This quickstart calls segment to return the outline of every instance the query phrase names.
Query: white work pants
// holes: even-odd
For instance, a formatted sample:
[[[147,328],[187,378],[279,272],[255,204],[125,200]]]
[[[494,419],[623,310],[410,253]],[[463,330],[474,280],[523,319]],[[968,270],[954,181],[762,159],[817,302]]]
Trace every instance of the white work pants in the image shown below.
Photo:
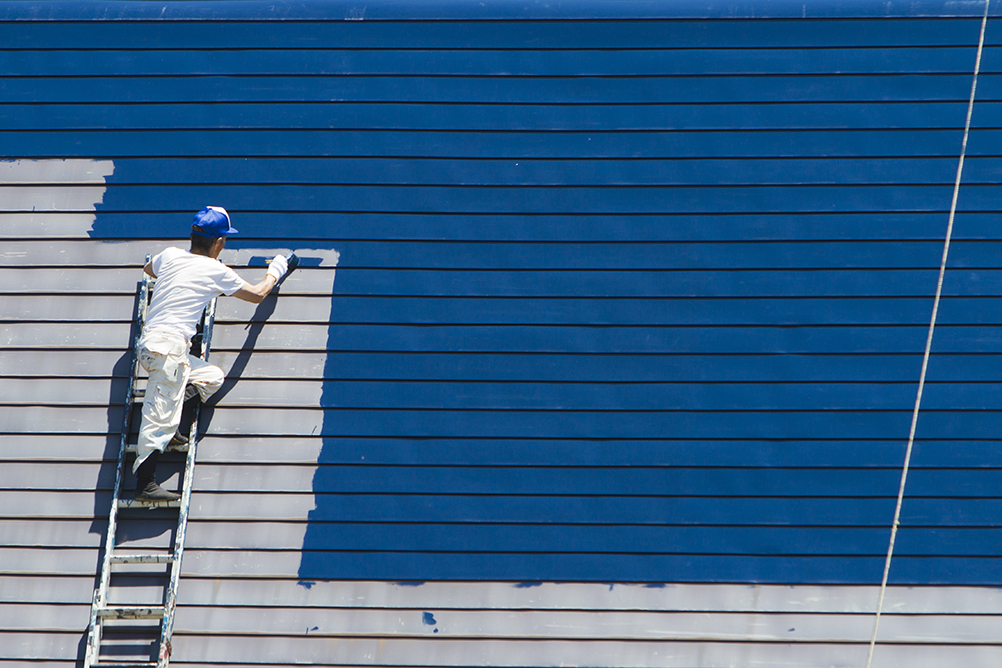
[[[220,388],[224,380],[224,375],[221,369],[189,354],[190,342],[181,334],[171,330],[155,329],[143,334],[139,342],[138,354],[140,363],[150,374],[144,399],[136,458],[133,465],[133,472],[154,451],[163,452],[175,433],[180,422],[183,402],[194,395],[193,391],[186,398],[185,389],[187,384],[194,386],[204,402]]]

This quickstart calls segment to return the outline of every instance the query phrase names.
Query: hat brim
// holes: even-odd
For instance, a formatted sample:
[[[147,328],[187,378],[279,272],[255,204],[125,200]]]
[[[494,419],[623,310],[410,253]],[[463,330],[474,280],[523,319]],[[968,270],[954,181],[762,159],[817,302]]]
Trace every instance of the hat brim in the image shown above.
[[[200,231],[196,229],[197,225],[193,225],[192,228],[191,233],[197,236],[207,238],[217,238],[239,233],[236,229],[231,227],[218,233],[206,233],[204,230]]]

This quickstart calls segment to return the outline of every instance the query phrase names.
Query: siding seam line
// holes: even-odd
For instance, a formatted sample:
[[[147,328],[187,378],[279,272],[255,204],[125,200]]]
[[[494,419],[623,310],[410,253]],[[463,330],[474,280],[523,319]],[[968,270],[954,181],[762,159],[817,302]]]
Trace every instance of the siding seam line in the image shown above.
[[[866,668],[871,668],[894,548],[900,517],[905,487],[912,454],[916,429],[926,377],[947,263],[968,140],[984,43],[990,0],[985,0],[970,94],[947,226],[931,316],[912,416],[892,525],[875,614],[873,628],[867,655]]]

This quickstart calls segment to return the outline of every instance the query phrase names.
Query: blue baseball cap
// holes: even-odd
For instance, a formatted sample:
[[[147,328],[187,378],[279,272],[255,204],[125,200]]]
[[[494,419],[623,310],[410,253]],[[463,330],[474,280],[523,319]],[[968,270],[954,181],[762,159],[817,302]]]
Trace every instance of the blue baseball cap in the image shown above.
[[[195,214],[191,233],[202,237],[215,238],[238,233],[238,231],[230,226],[230,216],[223,207],[207,206]]]

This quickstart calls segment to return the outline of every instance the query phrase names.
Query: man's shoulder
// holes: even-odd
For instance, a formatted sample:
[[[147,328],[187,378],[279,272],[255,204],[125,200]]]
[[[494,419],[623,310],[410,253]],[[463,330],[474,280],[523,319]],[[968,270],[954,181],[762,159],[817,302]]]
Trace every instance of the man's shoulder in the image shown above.
[[[167,247],[156,257],[162,261],[167,260],[171,260],[188,255],[190,254],[186,251],[176,247]]]

